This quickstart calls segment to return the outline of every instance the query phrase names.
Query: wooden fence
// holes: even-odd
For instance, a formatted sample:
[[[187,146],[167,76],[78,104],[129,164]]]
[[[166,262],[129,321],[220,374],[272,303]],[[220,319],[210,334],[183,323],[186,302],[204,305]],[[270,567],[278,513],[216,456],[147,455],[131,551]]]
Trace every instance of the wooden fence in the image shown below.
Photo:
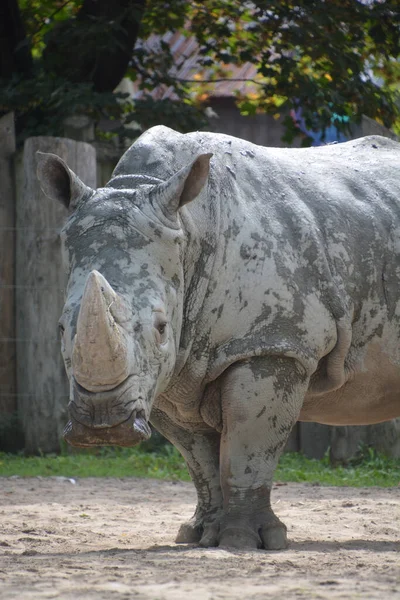
[[[66,420],[66,413],[69,391],[61,356],[58,335],[58,321],[64,302],[65,276],[61,261],[59,232],[66,218],[66,211],[61,204],[49,200],[41,191],[36,175],[36,151],[52,152],[62,157],[86,184],[96,188],[96,151],[90,144],[63,138],[37,137],[26,140],[22,153],[15,153],[12,117],[8,115],[0,121],[0,148],[7,149],[6,156],[1,157],[0,241],[1,245],[0,266],[0,447],[13,449],[21,443],[23,437],[25,450],[30,453],[59,451],[61,432]],[[21,437],[17,434],[15,415],[18,415]]]
[[[66,216],[64,208],[43,195],[37,180],[35,154],[37,150],[54,153],[62,157],[87,185],[93,187],[106,182],[117,159],[115,149],[96,149],[88,143],[64,138],[39,137],[27,139],[22,152],[16,152],[13,119],[11,114],[0,119],[0,393],[0,450],[25,448],[27,453],[56,452],[60,449],[61,431],[67,419],[68,385],[61,357],[57,323],[64,301],[65,278],[61,260],[59,232]],[[366,427],[331,427],[310,423],[297,423],[286,448],[295,451],[300,450],[310,457],[321,457],[330,446],[333,461],[345,461],[355,454],[360,443],[366,443],[395,456],[400,456],[400,418],[389,423]]]

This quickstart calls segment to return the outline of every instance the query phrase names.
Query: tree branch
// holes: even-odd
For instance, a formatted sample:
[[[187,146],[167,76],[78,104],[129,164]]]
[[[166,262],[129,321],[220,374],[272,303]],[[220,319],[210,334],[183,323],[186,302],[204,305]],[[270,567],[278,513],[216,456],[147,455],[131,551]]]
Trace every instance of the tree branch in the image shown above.
[[[250,83],[261,86],[265,85],[261,82],[253,79],[243,78],[232,78],[226,77],[228,78],[222,78],[203,80],[186,79],[180,78],[173,78],[177,81],[183,83],[205,84],[209,84],[223,82],[237,82]]]

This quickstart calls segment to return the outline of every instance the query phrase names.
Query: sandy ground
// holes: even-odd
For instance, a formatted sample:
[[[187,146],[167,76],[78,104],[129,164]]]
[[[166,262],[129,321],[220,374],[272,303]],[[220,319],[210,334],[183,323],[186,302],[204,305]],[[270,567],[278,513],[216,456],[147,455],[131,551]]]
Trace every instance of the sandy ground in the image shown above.
[[[326,488],[308,485],[291,484],[274,486],[273,501],[275,510],[288,526],[291,542],[289,550],[278,552],[253,551],[247,552],[206,549],[173,544],[178,525],[191,516],[196,501],[192,484],[133,479],[82,479],[75,483],[63,478],[0,478],[0,600],[50,599],[143,600],[200,600],[285,598],[330,599],[400,599],[400,489],[378,489]]]

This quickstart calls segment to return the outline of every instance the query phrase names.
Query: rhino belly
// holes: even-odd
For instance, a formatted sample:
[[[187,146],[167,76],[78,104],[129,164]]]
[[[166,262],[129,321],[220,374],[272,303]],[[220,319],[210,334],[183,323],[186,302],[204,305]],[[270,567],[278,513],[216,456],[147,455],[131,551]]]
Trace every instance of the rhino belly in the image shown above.
[[[299,421],[312,421],[329,425],[366,425],[386,421],[400,416],[400,364],[396,364],[390,356],[382,350],[382,344],[371,344],[355,368],[349,368],[345,384],[338,389],[319,396],[307,395],[299,417]]]

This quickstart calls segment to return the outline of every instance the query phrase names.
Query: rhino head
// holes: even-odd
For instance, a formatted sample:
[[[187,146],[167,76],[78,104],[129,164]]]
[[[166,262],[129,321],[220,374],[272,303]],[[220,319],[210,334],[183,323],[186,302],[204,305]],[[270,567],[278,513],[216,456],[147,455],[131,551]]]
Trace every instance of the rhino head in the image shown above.
[[[184,264],[185,241],[179,213],[182,206],[196,198],[201,191],[208,177],[210,154],[200,154],[189,164],[165,181],[154,177],[124,174],[113,177],[107,186],[94,191],[86,186],[68,167],[62,159],[53,154],[38,153],[38,176],[44,194],[61,202],[68,208],[69,217],[61,233],[64,263],[68,273],[66,300],[60,322],[62,354],[70,383],[69,421],[64,432],[65,440],[75,446],[109,445],[132,446],[149,437],[151,432],[148,423],[154,398],[165,390],[174,372],[182,325],[184,290]]]

